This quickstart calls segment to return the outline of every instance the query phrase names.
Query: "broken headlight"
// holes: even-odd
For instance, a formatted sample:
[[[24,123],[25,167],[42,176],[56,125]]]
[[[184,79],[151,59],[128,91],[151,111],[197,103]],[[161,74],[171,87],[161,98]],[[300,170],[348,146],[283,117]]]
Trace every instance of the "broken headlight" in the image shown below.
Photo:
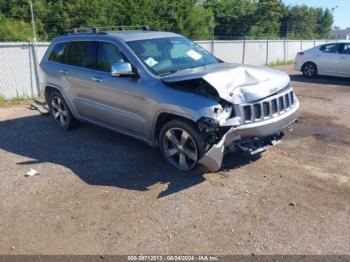
[[[208,117],[201,117],[198,121],[198,126],[201,132],[202,131],[208,132],[215,131],[219,126],[219,122],[215,119]]]
[[[232,117],[232,115],[234,112],[234,110],[232,106],[227,106],[229,107],[220,108],[216,108],[214,109],[214,113],[216,114],[215,118],[219,123],[220,124],[224,122],[228,119]]]

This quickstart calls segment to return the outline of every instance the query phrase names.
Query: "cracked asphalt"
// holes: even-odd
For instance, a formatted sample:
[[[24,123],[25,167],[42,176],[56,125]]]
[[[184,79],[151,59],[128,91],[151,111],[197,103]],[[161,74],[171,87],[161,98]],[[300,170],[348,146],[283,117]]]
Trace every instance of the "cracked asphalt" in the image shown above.
[[[237,254],[350,254],[350,79],[323,77],[309,80],[292,71],[290,66],[282,66],[291,74],[292,84],[301,102],[300,122],[295,125],[293,132],[286,135],[282,143],[257,157],[251,158],[236,154],[226,155],[222,171],[201,176],[187,176],[177,172],[163,161],[159,151],[133,139],[93,125],[83,124],[73,131],[65,132],[58,129],[49,117],[28,109],[28,105],[0,106],[0,254]],[[33,177],[23,177],[32,167],[41,173]]]

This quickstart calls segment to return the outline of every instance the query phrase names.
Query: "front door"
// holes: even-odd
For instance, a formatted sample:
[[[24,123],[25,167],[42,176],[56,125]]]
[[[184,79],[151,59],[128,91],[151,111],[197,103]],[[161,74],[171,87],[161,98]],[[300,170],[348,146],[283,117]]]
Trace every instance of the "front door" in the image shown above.
[[[320,51],[317,55],[316,59],[317,59],[318,72],[319,74],[332,75],[336,75],[337,73],[337,68],[340,54],[339,53],[340,49],[340,45],[338,44],[328,44],[320,47]]]
[[[337,75],[345,76],[346,77],[350,77],[350,44],[343,44],[343,48],[341,49],[341,53],[339,59],[337,71]]]
[[[93,92],[95,104],[95,117],[97,121],[123,130],[134,134],[143,136],[144,132],[144,119],[142,115],[141,108],[142,99],[140,97],[140,79],[135,77],[117,77],[111,75],[111,68],[112,64],[120,62],[127,62],[125,56],[120,52],[118,47],[114,43],[104,42],[99,42],[98,47],[96,69],[91,72],[90,80],[93,85]]]

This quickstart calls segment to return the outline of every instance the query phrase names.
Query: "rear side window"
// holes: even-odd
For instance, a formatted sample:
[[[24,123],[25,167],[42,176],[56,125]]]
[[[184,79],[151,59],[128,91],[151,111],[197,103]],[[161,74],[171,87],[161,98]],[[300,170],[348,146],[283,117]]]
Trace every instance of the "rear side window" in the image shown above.
[[[115,63],[126,62],[125,59],[122,54],[119,50],[114,44],[103,42],[102,41],[99,45],[98,49],[97,68],[99,70],[107,72],[111,72],[111,66]]]
[[[331,53],[338,53],[339,51],[339,44],[330,44],[328,45],[324,45],[320,47],[320,50],[324,52]]]
[[[50,54],[48,59],[49,61],[53,61],[61,63],[64,63],[65,61],[65,55],[67,51],[68,45],[68,43],[59,43],[55,45]]]
[[[69,50],[68,61],[69,64],[82,67],[91,68],[95,68],[96,66],[96,60],[97,46],[96,42],[88,41],[78,41],[76,42],[72,42]]]

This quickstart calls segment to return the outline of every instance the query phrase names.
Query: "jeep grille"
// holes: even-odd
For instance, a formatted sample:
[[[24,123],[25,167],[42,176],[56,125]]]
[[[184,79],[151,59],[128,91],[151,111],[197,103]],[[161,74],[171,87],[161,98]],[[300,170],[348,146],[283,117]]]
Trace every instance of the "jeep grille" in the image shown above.
[[[244,121],[244,123],[249,123],[257,121],[261,121],[267,119],[275,117],[286,112],[293,107],[295,103],[294,94],[293,90],[289,89],[288,91],[281,93],[275,95],[261,100],[246,104],[242,105]]]

